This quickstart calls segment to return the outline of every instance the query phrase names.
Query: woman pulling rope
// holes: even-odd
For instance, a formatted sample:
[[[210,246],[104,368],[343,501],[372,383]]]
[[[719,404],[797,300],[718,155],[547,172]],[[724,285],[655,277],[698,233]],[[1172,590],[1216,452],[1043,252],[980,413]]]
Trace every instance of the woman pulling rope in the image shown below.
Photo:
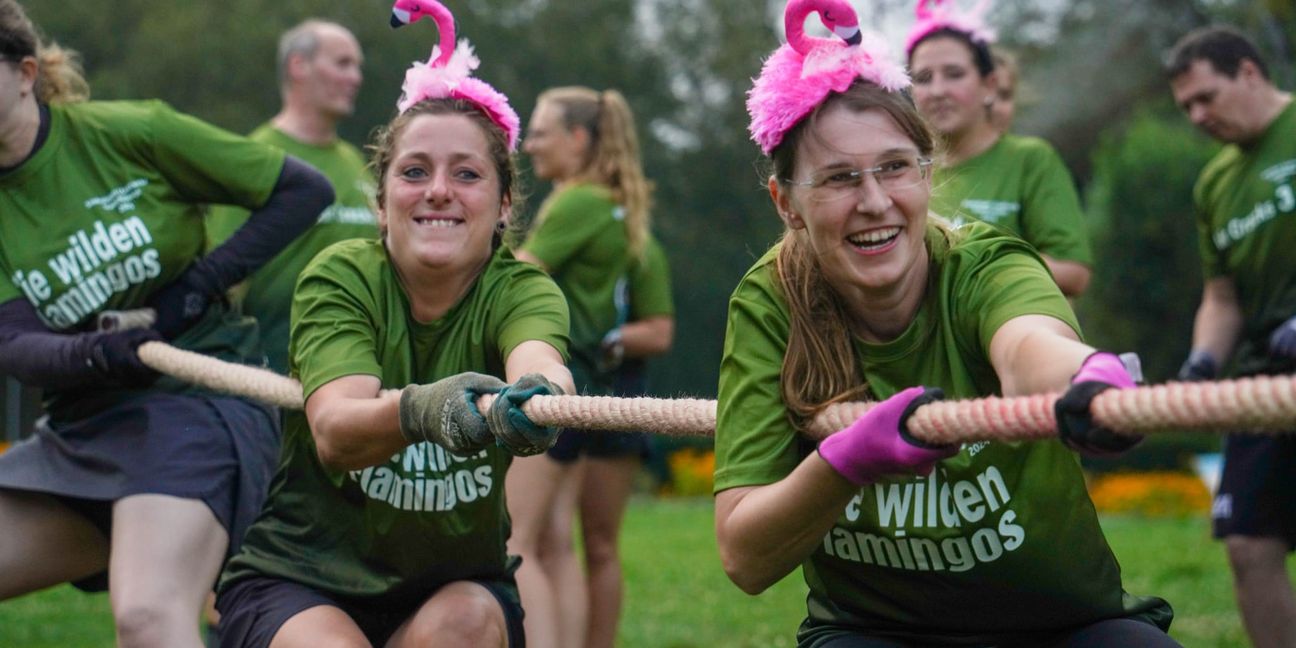
[[[1016,645],[1048,646],[1178,645],[1165,634],[1172,612],[1164,600],[1125,594],[1115,558],[1103,537],[1073,451],[1118,452],[1137,440],[1093,426],[1088,405],[1097,392],[1134,386],[1117,357],[1082,344],[1074,316],[1038,254],[1026,244],[979,223],[955,230],[928,213],[933,136],[914,108],[905,71],[887,57],[880,42],[860,34],[854,11],[843,0],[791,0],[785,12],[788,41],[766,63],[748,97],[752,136],[772,162],[767,190],[787,232],[746,275],[731,298],[720,384],[716,438],[716,532],[725,570],[739,587],[754,595],[802,565],[809,587],[808,614],[798,633],[799,646]],[[1063,442],[934,445],[915,440],[906,427],[919,405],[942,398],[942,391],[958,398],[1067,391],[1057,406]],[[883,401],[814,447],[799,434],[828,404],[869,397]],[[813,11],[839,39],[806,38],[802,24]]]
[[[287,413],[281,459],[264,510],[220,579],[217,606],[222,614],[222,646],[261,647],[270,645],[521,646],[524,642],[514,560],[504,550],[510,532],[502,483],[513,457],[543,453],[555,440],[557,430],[532,423],[518,408],[532,396],[572,390],[571,376],[563,364],[568,324],[562,293],[541,270],[496,252],[513,205],[518,118],[502,94],[469,74],[479,65],[467,41],[456,44],[451,13],[434,0],[397,0],[393,15],[398,24],[433,17],[441,42],[426,65],[418,62],[407,72],[398,114],[379,134],[373,148],[381,239],[340,242],[320,253],[299,277],[292,309],[290,367],[302,382],[306,409]],[[488,410],[474,405],[483,392],[497,394]]]

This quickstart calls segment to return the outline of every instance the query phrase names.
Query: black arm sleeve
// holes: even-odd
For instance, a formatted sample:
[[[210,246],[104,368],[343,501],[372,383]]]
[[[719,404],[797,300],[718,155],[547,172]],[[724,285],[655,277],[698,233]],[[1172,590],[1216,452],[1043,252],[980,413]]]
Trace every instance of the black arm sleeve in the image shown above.
[[[287,156],[277,181],[267,202],[261,207],[251,212],[246,222],[227,240],[195,263],[202,275],[216,281],[215,292],[222,292],[241,281],[272,258],[313,225],[323,210],[334,201],[333,188],[327,179],[311,165],[291,156]]]
[[[103,378],[103,374],[94,366],[91,355],[97,333],[83,333],[63,334],[50,331],[38,317],[33,306],[26,299],[18,298],[0,304],[0,374],[7,374],[30,386],[46,389],[77,387]]]

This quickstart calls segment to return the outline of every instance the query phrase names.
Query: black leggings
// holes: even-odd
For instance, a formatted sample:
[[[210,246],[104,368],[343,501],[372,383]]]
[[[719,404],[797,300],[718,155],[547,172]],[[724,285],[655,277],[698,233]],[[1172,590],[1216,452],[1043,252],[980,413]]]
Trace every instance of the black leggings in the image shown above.
[[[1148,623],[1127,619],[1110,619],[1086,626],[1072,633],[1039,644],[1041,648],[1104,648],[1119,647],[1160,648],[1183,648],[1180,644],[1155,626]],[[812,644],[812,648],[920,648],[921,644],[911,644],[885,639],[874,638],[858,635],[841,635]]]

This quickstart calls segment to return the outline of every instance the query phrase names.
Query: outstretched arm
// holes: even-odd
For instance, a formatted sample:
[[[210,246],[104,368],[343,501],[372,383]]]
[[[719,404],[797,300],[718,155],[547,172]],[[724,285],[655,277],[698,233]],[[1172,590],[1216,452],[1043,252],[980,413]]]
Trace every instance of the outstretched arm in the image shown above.
[[[640,320],[629,322],[621,326],[621,340],[626,358],[642,358],[663,354],[669,351],[673,343],[675,317],[668,315],[648,317]]]
[[[568,394],[575,394],[576,392],[571,374],[557,349],[546,342],[535,340],[529,340],[517,345],[509,354],[504,365],[508,382],[515,382],[526,374],[537,373],[541,374],[547,379],[560,387]]]
[[[718,492],[715,499],[715,527],[722,564],[730,579],[747,594],[759,594],[791,572],[815,550],[859,489],[836,472],[817,452],[809,456],[783,480],[763,486],[734,488]]]
[[[1016,396],[1064,390],[1070,385],[1070,381],[1085,359],[1094,352],[1093,348],[1081,342],[1073,329],[1061,320],[1045,315],[1025,315],[1011,319],[1000,327],[992,337],[989,352],[990,360],[999,378],[1004,396]]]
[[[379,377],[367,375],[350,375],[335,379],[316,389],[305,403],[305,411],[321,463],[330,469],[341,470],[357,469],[378,464],[410,444],[401,433],[399,411],[401,390],[382,390]]]
[[[1205,281],[1202,300],[1195,316],[1192,345],[1193,351],[1204,351],[1210,354],[1218,366],[1222,366],[1230,357],[1243,325],[1242,313],[1237,299],[1236,286],[1230,277],[1218,277]]]
[[[725,569],[733,581],[743,590],[754,595],[780,579],[815,550],[851,498],[859,489],[888,476],[930,474],[937,462],[958,453],[959,446],[921,446],[907,439],[904,421],[919,405],[941,398],[941,391],[911,386],[872,406],[863,416],[820,442],[817,452],[803,460],[786,478],[765,486],[730,489],[717,494],[717,536]]]

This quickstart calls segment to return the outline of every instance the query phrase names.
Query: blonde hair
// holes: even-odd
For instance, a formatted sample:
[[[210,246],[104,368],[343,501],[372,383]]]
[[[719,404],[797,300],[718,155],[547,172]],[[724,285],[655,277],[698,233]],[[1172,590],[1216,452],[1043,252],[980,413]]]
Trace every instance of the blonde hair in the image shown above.
[[[572,179],[602,185],[610,189],[614,201],[625,209],[624,221],[629,251],[632,258],[641,259],[649,236],[652,185],[643,174],[633,114],[623,95],[615,90],[596,91],[586,87],[571,86],[550,89],[540,95],[536,104],[550,102],[559,107],[564,125],[569,131],[577,127],[585,128],[591,139],[583,166]]]
[[[29,56],[36,59],[38,66],[35,88],[36,100],[46,103],[72,103],[89,99],[89,87],[84,78],[79,61],[79,56],[75,51],[62,48],[55,42],[43,43],[38,31],[21,6],[14,0],[0,0],[0,56],[15,63]]]
[[[827,406],[834,403],[865,398],[870,391],[854,347],[849,314],[845,302],[827,281],[804,231],[788,229],[782,238],[775,265],[776,278],[788,306],[790,323],[789,340],[780,374],[780,388],[790,422],[800,431],[807,431],[810,421]],[[871,83],[858,80],[843,93],[831,95],[808,116],[789,131],[779,146],[771,152],[772,174],[785,192],[790,190],[798,146],[824,109],[840,102],[856,113],[876,108],[887,113],[926,157],[935,151],[935,137],[925,121],[921,119],[908,93],[891,93]],[[937,220],[930,224],[948,236],[950,231]]]

